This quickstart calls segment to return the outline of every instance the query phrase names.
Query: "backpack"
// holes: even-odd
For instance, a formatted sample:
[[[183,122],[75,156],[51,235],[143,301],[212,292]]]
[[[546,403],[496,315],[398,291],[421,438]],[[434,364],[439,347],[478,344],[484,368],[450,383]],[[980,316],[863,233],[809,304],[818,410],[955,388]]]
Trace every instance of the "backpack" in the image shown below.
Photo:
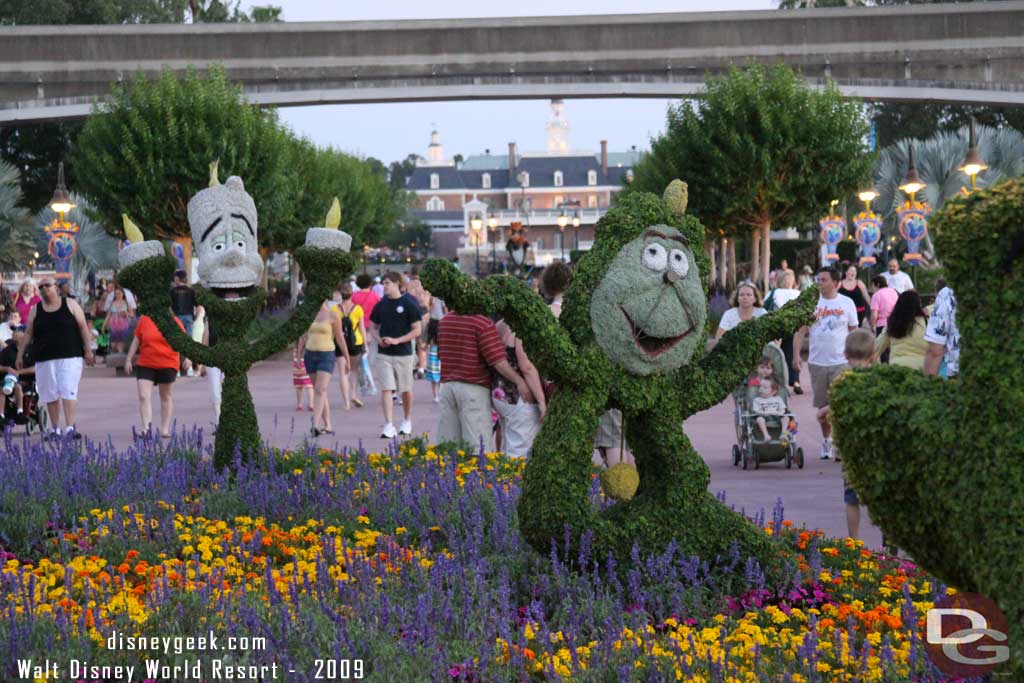
[[[356,345],[355,338],[355,333],[353,325],[349,316],[343,314],[341,320],[344,341],[349,352],[351,353],[354,349]]]

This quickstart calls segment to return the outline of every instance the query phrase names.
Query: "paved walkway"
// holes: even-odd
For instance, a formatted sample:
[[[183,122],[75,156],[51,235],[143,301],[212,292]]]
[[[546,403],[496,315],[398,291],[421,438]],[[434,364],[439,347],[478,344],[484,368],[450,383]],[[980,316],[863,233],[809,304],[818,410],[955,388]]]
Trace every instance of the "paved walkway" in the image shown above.
[[[829,535],[846,536],[846,526],[841,465],[833,461],[819,461],[820,436],[809,394],[792,397],[791,406],[800,421],[798,441],[806,451],[806,468],[786,470],[782,463],[763,465],[760,470],[743,470],[732,465],[730,451],[735,441],[731,399],[686,421],[684,429],[711,469],[711,492],[725,491],[728,503],[752,512],[762,508],[770,512],[779,497],[784,502],[786,517],[797,524],[825,530]],[[119,448],[130,444],[132,426],[139,424],[136,384],[133,379],[114,376],[114,369],[101,366],[86,369],[80,390],[79,426],[88,437],[105,439],[107,434]],[[296,412],[290,363],[283,359],[257,364],[250,372],[249,381],[256,405],[262,434],[273,446],[286,447],[299,445],[310,431],[311,412]],[[382,420],[378,397],[367,397],[365,407],[347,412],[341,409],[340,389],[336,379],[331,390],[333,421],[337,434],[328,441],[321,437],[321,445],[355,446],[361,438],[368,449],[383,447],[384,441],[379,437]],[[212,426],[213,417],[205,378],[181,378],[174,387],[175,413],[178,424]],[[415,399],[413,426],[416,433],[436,431],[439,409],[431,400],[430,384],[417,380],[414,391]],[[881,533],[869,523],[866,509],[862,509],[862,537],[870,548],[880,547]],[[154,390],[154,417],[159,418],[159,402]],[[402,410],[396,405],[396,425]],[[804,387],[811,386],[805,375]]]

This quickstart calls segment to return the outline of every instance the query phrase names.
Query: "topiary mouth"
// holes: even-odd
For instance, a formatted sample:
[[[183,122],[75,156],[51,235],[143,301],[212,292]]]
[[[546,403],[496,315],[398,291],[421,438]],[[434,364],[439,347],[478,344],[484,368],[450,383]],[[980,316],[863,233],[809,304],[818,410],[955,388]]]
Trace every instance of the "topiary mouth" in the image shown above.
[[[234,288],[211,288],[210,290],[214,295],[223,300],[235,300],[248,298],[256,289],[255,285],[246,287]]]
[[[680,335],[669,337],[661,337],[650,335],[634,322],[626,310],[621,306],[619,307],[630,327],[634,342],[648,357],[654,358],[670,350],[693,331],[692,326]]]

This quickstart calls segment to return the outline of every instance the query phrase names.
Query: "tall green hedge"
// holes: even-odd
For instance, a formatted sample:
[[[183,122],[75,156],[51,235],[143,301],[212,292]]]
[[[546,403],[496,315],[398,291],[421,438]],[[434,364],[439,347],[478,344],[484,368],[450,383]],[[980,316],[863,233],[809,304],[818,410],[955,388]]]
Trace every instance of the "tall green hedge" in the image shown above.
[[[788,335],[808,321],[818,296],[813,290],[778,312],[744,324],[727,334],[707,357],[700,343],[690,359],[672,370],[643,375],[633,374],[612,362],[594,338],[591,300],[613,263],[651,226],[672,226],[689,242],[688,252],[700,293],[698,306],[706,307],[708,264],[702,245],[705,230],[696,218],[673,212],[660,198],[643,192],[624,197],[598,224],[594,248],[582,258],[564,300],[561,318],[556,320],[544,304],[525,284],[507,276],[493,276],[476,283],[445,260],[429,260],[421,274],[425,286],[457,311],[502,315],[522,341],[530,358],[558,386],[528,460],[518,510],[522,534],[539,552],[547,552],[553,542],[563,547],[567,527],[570,545],[575,545],[583,532],[592,530],[595,553],[602,557],[609,552],[627,562],[634,542],[645,552],[663,550],[673,539],[684,553],[709,558],[725,554],[735,541],[743,553],[767,561],[773,552],[768,535],[708,494],[709,470],[682,431],[682,420],[723,400],[756,364],[765,342]],[[640,483],[636,496],[600,512],[589,501],[592,447],[599,418],[609,406],[623,410],[627,440],[636,457]],[[593,324],[621,324],[617,319],[597,321]]]
[[[897,367],[878,367],[844,376],[831,390],[836,442],[842,454],[850,481],[883,532],[927,570],[961,590],[983,593],[997,602],[1011,623],[1011,650],[1019,681],[1024,673],[1024,594],[1020,587],[1024,569],[1024,313],[1024,180],[1011,180],[985,191],[948,201],[932,220],[937,251],[942,257],[948,281],[956,295],[961,348],[958,379],[947,381]]]

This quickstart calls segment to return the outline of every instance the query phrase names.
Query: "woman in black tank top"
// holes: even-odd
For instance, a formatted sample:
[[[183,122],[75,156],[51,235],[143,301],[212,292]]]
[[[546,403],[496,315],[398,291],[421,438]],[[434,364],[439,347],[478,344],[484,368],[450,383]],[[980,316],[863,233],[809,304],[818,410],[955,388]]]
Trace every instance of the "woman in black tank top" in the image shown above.
[[[838,289],[839,293],[851,299],[855,304],[858,320],[858,325],[862,325],[869,312],[869,306],[870,298],[867,292],[866,285],[857,278],[858,272],[857,267],[853,265],[849,265],[844,272],[844,278],[840,281],[840,285]]]

